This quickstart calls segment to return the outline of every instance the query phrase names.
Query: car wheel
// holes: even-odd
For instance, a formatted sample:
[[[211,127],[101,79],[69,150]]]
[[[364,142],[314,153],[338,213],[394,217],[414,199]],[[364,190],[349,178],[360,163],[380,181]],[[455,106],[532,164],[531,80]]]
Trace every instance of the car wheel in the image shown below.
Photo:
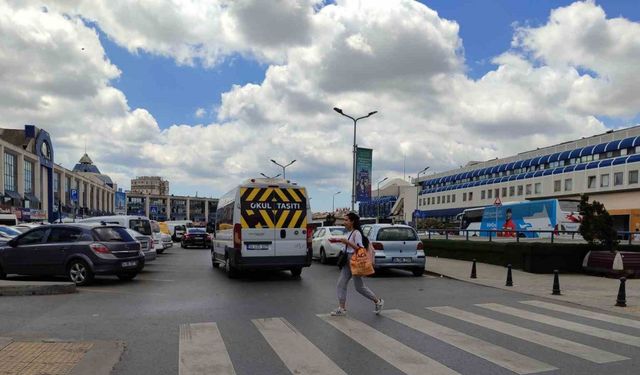
[[[117,275],[118,278],[123,281],[128,281],[132,280],[136,277],[138,273],[136,272],[133,272],[129,273],[122,273]]]
[[[71,281],[75,283],[78,286],[84,286],[90,284],[94,277],[93,273],[85,261],[81,260],[74,260],[69,263],[68,269],[68,275]]]
[[[418,277],[419,277],[423,276],[424,272],[424,269],[422,268],[416,268],[412,270],[413,276]]]
[[[290,271],[291,273],[293,278],[300,278],[302,271],[302,267],[291,268]]]
[[[321,248],[320,251],[320,263],[323,264],[327,264],[328,262],[328,261],[324,248]]]
[[[185,245],[184,242],[181,242],[181,248],[183,248],[183,249],[187,247]]]
[[[228,256],[226,256],[225,259],[225,270],[227,274],[228,278],[232,279],[237,278],[239,273],[237,269],[230,264],[230,260]]]
[[[7,275],[4,271],[1,265],[0,267],[0,280],[2,280],[6,279]]]
[[[156,253],[158,254],[162,254],[164,251],[164,249],[156,249]]]

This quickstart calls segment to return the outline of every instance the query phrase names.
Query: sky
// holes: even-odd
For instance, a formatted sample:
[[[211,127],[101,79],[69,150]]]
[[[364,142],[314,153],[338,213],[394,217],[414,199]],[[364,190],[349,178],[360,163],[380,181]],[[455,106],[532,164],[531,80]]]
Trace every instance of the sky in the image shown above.
[[[148,0],[140,1],[110,0],[0,0],[0,126],[14,128],[32,123],[52,133],[57,162],[69,168],[83,155],[84,147],[103,173],[110,175],[119,186],[128,189],[132,176],[159,175],[171,181],[171,193],[218,197],[246,178],[280,173],[270,159],[285,163],[295,158],[296,163],[287,169],[287,178],[308,188],[314,210],[330,210],[334,191],[341,191],[335,206],[347,207],[350,199],[352,124],[331,110],[336,105],[355,117],[377,109],[378,114],[358,124],[358,145],[373,148],[373,181],[413,174],[429,165],[429,172],[447,171],[473,160],[487,160],[640,123],[640,77],[636,69],[640,56],[640,9],[636,1],[438,0],[270,0]]]

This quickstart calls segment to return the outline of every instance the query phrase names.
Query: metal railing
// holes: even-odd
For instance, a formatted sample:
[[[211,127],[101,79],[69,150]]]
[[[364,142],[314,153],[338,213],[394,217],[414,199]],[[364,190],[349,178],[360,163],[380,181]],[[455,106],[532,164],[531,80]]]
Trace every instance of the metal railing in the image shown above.
[[[516,242],[523,240],[530,240],[549,239],[552,244],[558,239],[567,240],[584,241],[582,237],[578,231],[538,230],[515,230],[477,229],[437,229],[433,228],[424,230],[417,232],[421,236],[430,239],[443,236],[447,239],[462,239],[466,240],[486,238],[491,242],[495,239],[507,240],[512,239]],[[640,233],[627,231],[617,231],[619,243],[640,244]]]

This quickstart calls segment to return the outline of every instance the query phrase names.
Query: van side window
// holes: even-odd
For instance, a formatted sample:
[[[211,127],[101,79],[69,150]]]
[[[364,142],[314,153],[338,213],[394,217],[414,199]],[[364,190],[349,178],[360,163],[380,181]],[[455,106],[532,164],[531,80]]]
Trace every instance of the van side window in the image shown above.
[[[218,207],[216,211],[216,230],[224,230],[233,228],[233,216],[235,204],[235,201],[231,201],[222,207]]]

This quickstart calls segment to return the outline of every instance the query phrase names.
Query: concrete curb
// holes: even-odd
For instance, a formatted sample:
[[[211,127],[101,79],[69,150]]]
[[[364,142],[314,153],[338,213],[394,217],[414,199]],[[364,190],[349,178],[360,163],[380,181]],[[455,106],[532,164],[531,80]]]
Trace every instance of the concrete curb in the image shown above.
[[[118,341],[114,342],[98,341],[93,343],[93,347],[73,369],[69,375],[110,375],[115,366],[119,363],[122,355],[125,349],[125,344]]]
[[[70,282],[60,282],[56,283],[52,282],[38,282],[16,281],[1,280],[0,283],[0,296],[19,296],[42,295],[69,294],[77,292],[75,284]]]

